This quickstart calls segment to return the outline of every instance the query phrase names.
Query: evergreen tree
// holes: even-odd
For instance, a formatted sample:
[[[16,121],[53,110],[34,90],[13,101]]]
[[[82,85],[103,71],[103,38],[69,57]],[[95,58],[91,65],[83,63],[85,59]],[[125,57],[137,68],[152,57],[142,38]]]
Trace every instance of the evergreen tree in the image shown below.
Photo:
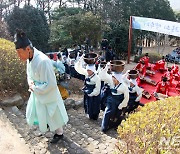
[[[24,8],[15,7],[11,14],[6,18],[7,23],[9,27],[9,31],[12,36],[14,35],[15,31],[17,28],[22,29],[24,30],[28,37],[31,41],[33,45],[34,46],[38,49],[42,51],[46,51],[48,46],[48,41],[50,32],[46,18],[43,12],[31,6],[24,6]]]

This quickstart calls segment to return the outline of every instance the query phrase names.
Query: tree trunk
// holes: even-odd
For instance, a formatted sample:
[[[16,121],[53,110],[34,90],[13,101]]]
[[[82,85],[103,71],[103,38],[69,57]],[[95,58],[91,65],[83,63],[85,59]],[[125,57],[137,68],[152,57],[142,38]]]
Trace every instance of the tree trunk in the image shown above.
[[[21,1],[19,0],[18,1],[18,8],[20,5]]]
[[[30,0],[28,0],[28,5],[27,3],[28,7],[30,4]]]
[[[48,10],[47,14],[48,12],[49,23],[51,26],[51,20],[50,7],[50,0],[48,0],[48,8],[47,12]]]
[[[2,21],[3,11],[3,3],[4,2],[0,1],[0,21]]]
[[[59,8],[61,8],[62,4],[62,0],[60,0],[59,3]]]
[[[45,10],[45,4],[43,0],[42,5],[42,9],[44,13]]]
[[[2,7],[0,10],[0,21],[2,21]]]
[[[13,1],[14,7],[16,6],[16,0]]]

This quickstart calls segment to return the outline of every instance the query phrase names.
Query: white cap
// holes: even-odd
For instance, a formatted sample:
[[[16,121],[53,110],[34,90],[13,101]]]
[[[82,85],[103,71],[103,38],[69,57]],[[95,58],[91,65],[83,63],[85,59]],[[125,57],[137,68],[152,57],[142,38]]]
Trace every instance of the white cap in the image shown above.
[[[94,64],[92,65],[88,65],[86,66],[86,70],[91,70],[92,72],[96,72],[95,65]]]
[[[112,71],[112,76],[116,78],[119,82],[122,82],[122,71],[121,73],[113,72]]]

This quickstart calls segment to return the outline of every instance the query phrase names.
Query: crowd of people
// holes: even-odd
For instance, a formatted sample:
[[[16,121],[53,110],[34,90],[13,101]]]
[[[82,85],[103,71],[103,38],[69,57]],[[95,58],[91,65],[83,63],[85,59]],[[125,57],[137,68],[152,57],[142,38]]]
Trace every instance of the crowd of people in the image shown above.
[[[149,61],[149,57],[147,52],[145,55],[145,56],[140,59],[139,62],[134,69],[139,71],[140,74],[138,78],[137,77],[138,85],[140,85],[142,79],[146,80],[146,76],[148,75],[149,76],[157,74],[154,72],[159,72],[163,75],[161,75],[161,79],[157,84],[154,93],[155,98],[157,99],[161,99],[165,98],[169,96],[169,88],[172,87],[173,87],[173,82],[174,80],[178,82],[177,83],[175,86],[176,90],[179,91],[180,91],[180,76],[179,67],[175,62],[171,67],[167,67],[166,64],[165,58],[166,57],[162,56],[162,59],[158,61],[154,64],[151,64]]]
[[[59,52],[58,57],[61,57],[61,61],[65,66],[65,72],[71,76],[69,77],[74,77],[84,81],[84,88],[82,89],[84,93],[84,110],[87,117],[92,120],[97,120],[99,116],[100,110],[104,110],[104,114],[102,122],[101,129],[104,132],[108,131],[111,128],[116,128],[121,122],[125,118],[126,114],[133,112],[139,105],[144,106],[140,102],[142,95],[142,89],[137,85],[136,78],[131,77],[128,70],[124,75],[121,71],[111,70],[111,61],[115,60],[115,56],[113,54],[112,49],[109,45],[107,48],[102,48],[105,52],[105,58],[101,51],[97,54],[93,52],[86,53],[79,49],[75,45],[73,50],[67,54],[66,49],[61,52]],[[58,70],[60,69],[55,62],[50,54],[50,58],[54,67]],[[84,60],[86,56],[94,62],[88,62]],[[91,55],[96,55],[93,59]],[[139,73],[135,71],[136,75]],[[62,73],[59,71],[60,75]],[[125,67],[124,66],[119,67]]]
[[[56,131],[51,143],[57,143],[63,136],[63,127],[68,121],[68,116],[63,101],[67,96],[63,98],[62,88],[67,89],[62,83],[71,77],[75,77],[84,81],[84,85],[83,89],[84,95],[84,110],[87,117],[92,120],[97,120],[99,117],[100,110],[104,111],[101,127],[101,130],[105,133],[112,128],[116,128],[126,116],[135,110],[139,106],[145,106],[140,102],[143,89],[139,87],[139,77],[146,77],[146,68],[151,68],[149,60],[148,54],[140,60],[139,64],[137,65],[135,69],[126,71],[126,73],[122,72],[124,68],[124,63],[117,65],[111,62],[116,60],[112,50],[112,48],[106,45],[103,49],[106,53],[105,58],[101,51],[97,54],[92,52],[88,53],[84,52],[75,45],[73,51],[69,52],[66,48],[61,52],[59,52],[57,61],[53,61],[53,55],[49,55],[49,58],[44,54],[35,48],[22,30],[17,30],[14,43],[15,43],[17,53],[21,60],[27,61],[27,75],[29,87],[29,90],[31,94],[27,105],[26,114],[27,121],[30,126],[35,124],[39,126],[40,131],[45,132],[49,130]],[[165,74],[161,81],[157,86],[156,93],[160,92],[167,95],[167,86],[164,91],[164,86],[168,81],[170,85],[172,76],[178,78],[180,84],[178,67],[174,65],[172,69]],[[154,69],[159,70],[165,70],[164,59],[157,62]],[[61,88],[57,88],[61,85]]]

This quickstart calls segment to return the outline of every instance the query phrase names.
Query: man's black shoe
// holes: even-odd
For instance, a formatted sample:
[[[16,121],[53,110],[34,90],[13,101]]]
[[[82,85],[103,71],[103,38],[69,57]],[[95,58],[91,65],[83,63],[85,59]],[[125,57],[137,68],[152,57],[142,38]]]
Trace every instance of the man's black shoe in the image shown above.
[[[61,135],[55,134],[53,138],[50,142],[50,143],[55,144],[61,139],[63,139],[63,134]]]

